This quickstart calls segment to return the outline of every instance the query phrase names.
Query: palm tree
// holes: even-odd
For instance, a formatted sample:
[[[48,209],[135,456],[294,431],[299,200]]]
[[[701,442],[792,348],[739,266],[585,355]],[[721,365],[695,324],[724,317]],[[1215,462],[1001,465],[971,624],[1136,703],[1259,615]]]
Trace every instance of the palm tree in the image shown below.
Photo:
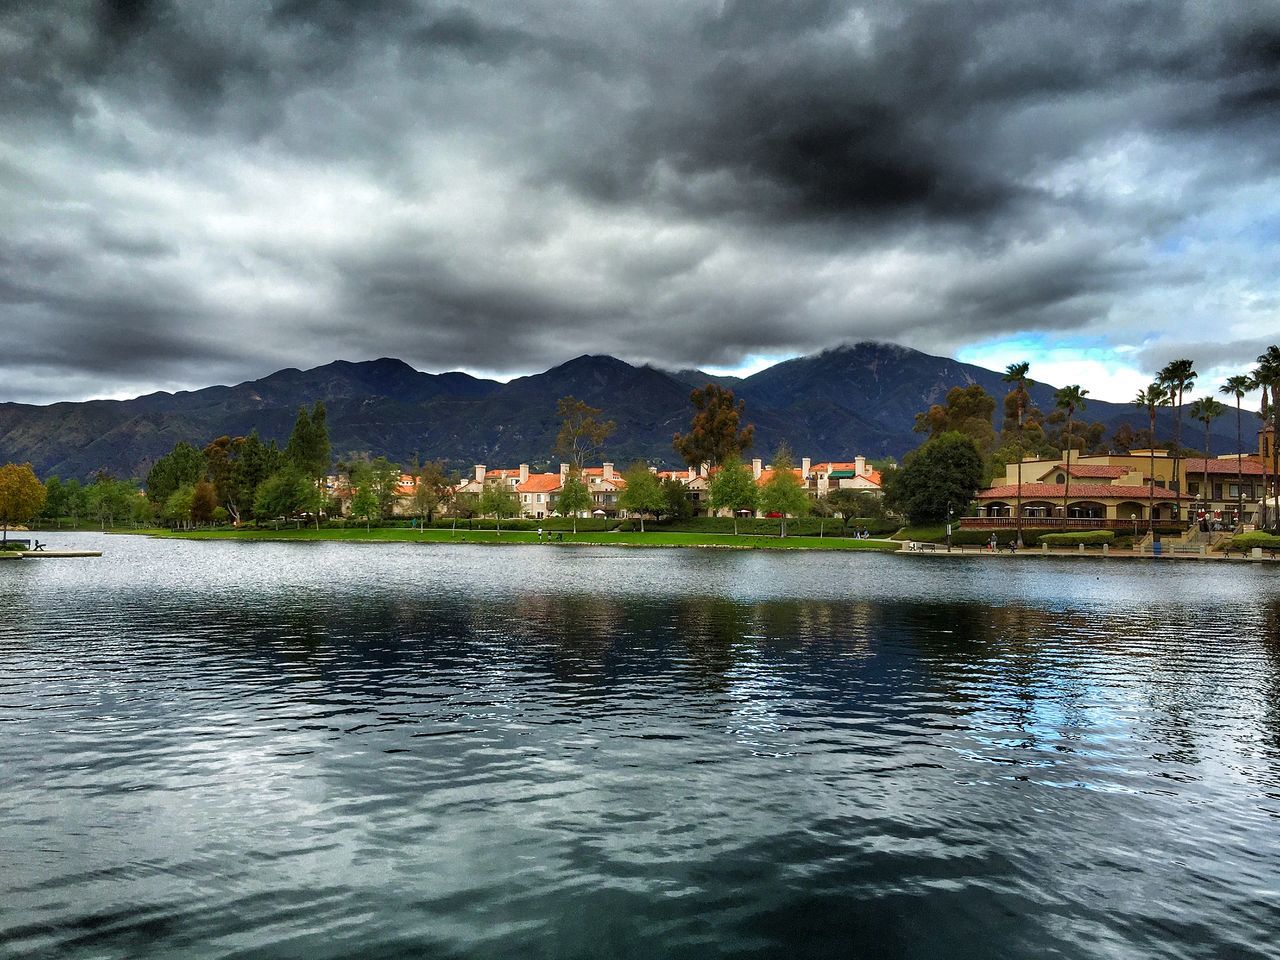
[[[1147,486],[1149,493],[1148,516],[1148,533],[1153,534],[1155,445],[1154,440],[1157,409],[1161,406],[1168,405],[1170,401],[1170,396],[1164,384],[1157,380],[1138,393],[1134,401],[1135,405],[1147,411],[1149,417],[1150,429],[1152,440],[1150,448],[1150,466]]]
[[[1159,380],[1165,387],[1174,406],[1173,471],[1172,486],[1181,494],[1180,474],[1179,470],[1181,457],[1181,410],[1184,391],[1189,388],[1198,375],[1193,369],[1194,361],[1189,359],[1177,359],[1167,364],[1157,375]]]
[[[1265,438],[1267,427],[1271,428],[1269,451],[1264,447],[1261,452],[1264,468],[1264,500],[1267,504],[1266,516],[1271,519],[1270,498],[1276,495],[1275,487],[1280,476],[1280,450],[1275,442],[1280,439],[1280,346],[1273,345],[1257,358],[1259,365],[1252,375],[1253,382],[1262,392],[1261,414]],[[1267,453],[1270,452],[1270,484],[1267,479]]]
[[[1242,374],[1229,377],[1219,389],[1220,393],[1235,397],[1237,408],[1237,482],[1238,501],[1236,515],[1238,524],[1243,521],[1244,515],[1243,501],[1242,444],[1242,403],[1243,397],[1254,389],[1251,378],[1247,375]]]
[[[1211,453],[1211,433],[1210,428],[1212,421],[1223,415],[1226,411],[1224,405],[1211,397],[1204,397],[1194,401],[1189,408],[1189,413],[1192,418],[1204,424],[1206,444],[1205,449],[1205,458],[1203,462],[1202,499],[1204,513],[1208,516],[1210,504],[1208,474],[1208,466]]]
[[[1028,376],[1029,362],[1010,363],[1002,377],[1005,382],[1013,384],[1013,391],[1017,405],[1017,414],[1019,434],[1017,476],[1016,517],[1016,542],[1019,549],[1023,548],[1022,525],[1022,449],[1021,444],[1028,389],[1032,382]]]
[[[1063,509],[1064,529],[1066,526],[1068,497],[1071,472],[1070,455],[1073,443],[1072,432],[1072,426],[1074,414],[1086,406],[1085,398],[1089,392],[1078,385],[1071,385],[1058,389],[1055,394],[1055,404],[1057,408],[1065,411],[1067,416],[1066,439],[1066,447],[1065,451],[1067,456],[1063,502]]]

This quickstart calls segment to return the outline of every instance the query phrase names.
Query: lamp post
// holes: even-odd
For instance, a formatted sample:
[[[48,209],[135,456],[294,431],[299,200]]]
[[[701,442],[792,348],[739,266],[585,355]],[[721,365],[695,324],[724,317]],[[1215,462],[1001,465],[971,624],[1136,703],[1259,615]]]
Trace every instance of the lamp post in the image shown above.
[[[1133,541],[1136,547],[1138,534],[1137,533],[1137,517],[1136,513],[1131,513],[1131,520],[1133,523],[1134,532],[1133,535]]]
[[[948,518],[946,534],[947,534],[947,552],[950,553],[952,548],[952,520],[954,513],[952,502],[948,502]]]

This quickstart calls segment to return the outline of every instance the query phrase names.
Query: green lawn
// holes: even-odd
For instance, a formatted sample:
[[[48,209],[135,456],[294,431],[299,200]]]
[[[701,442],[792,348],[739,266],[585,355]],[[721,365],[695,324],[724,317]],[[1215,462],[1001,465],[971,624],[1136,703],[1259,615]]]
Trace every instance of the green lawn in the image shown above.
[[[399,528],[300,529],[285,528],[280,530],[221,530],[186,532],[151,530],[138,532],[160,537],[197,540],[215,539],[234,540],[388,542],[518,544],[538,544],[537,533],[529,531],[477,531],[437,529],[418,530]],[[641,547],[726,547],[756,549],[799,549],[895,551],[900,545],[888,540],[857,540],[841,538],[797,537],[740,536],[674,532],[618,533],[593,531],[576,534],[565,532],[563,543],[636,546]],[[561,545],[561,541],[552,541],[553,545]]]

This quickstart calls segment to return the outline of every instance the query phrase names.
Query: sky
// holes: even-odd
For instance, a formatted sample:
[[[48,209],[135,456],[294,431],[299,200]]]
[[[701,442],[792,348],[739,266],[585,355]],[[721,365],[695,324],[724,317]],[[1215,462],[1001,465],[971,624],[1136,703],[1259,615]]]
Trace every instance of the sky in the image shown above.
[[[995,368],[1026,359],[1039,382],[1083,384],[1097,398],[1126,401],[1170,358],[1193,357],[1206,383],[1245,369],[1280,332],[1280,4],[1269,2],[926,0],[645,0],[644,4],[549,0],[468,4],[427,0],[59,0],[8,0],[0,19],[0,399],[41,403],[239,382],[283,368],[394,355],[426,371],[457,369],[504,377],[537,371],[587,352],[664,366],[739,373],[848,341],[885,340]]]

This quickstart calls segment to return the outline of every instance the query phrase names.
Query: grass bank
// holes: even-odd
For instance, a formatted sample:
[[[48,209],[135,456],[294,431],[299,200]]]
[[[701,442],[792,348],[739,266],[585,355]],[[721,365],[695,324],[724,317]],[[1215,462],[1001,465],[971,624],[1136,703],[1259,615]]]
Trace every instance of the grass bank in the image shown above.
[[[317,541],[435,543],[474,543],[498,545],[539,545],[536,531],[516,531],[467,530],[388,528],[373,528],[367,531],[362,528],[330,529],[227,529],[180,532],[164,530],[142,530],[136,532],[158,537],[191,540],[306,542]],[[563,540],[549,540],[551,546],[579,544],[639,547],[692,547],[785,550],[894,551],[901,545],[887,540],[861,540],[831,537],[797,536],[787,537],[655,531],[629,532],[584,531],[577,534],[563,532]]]

